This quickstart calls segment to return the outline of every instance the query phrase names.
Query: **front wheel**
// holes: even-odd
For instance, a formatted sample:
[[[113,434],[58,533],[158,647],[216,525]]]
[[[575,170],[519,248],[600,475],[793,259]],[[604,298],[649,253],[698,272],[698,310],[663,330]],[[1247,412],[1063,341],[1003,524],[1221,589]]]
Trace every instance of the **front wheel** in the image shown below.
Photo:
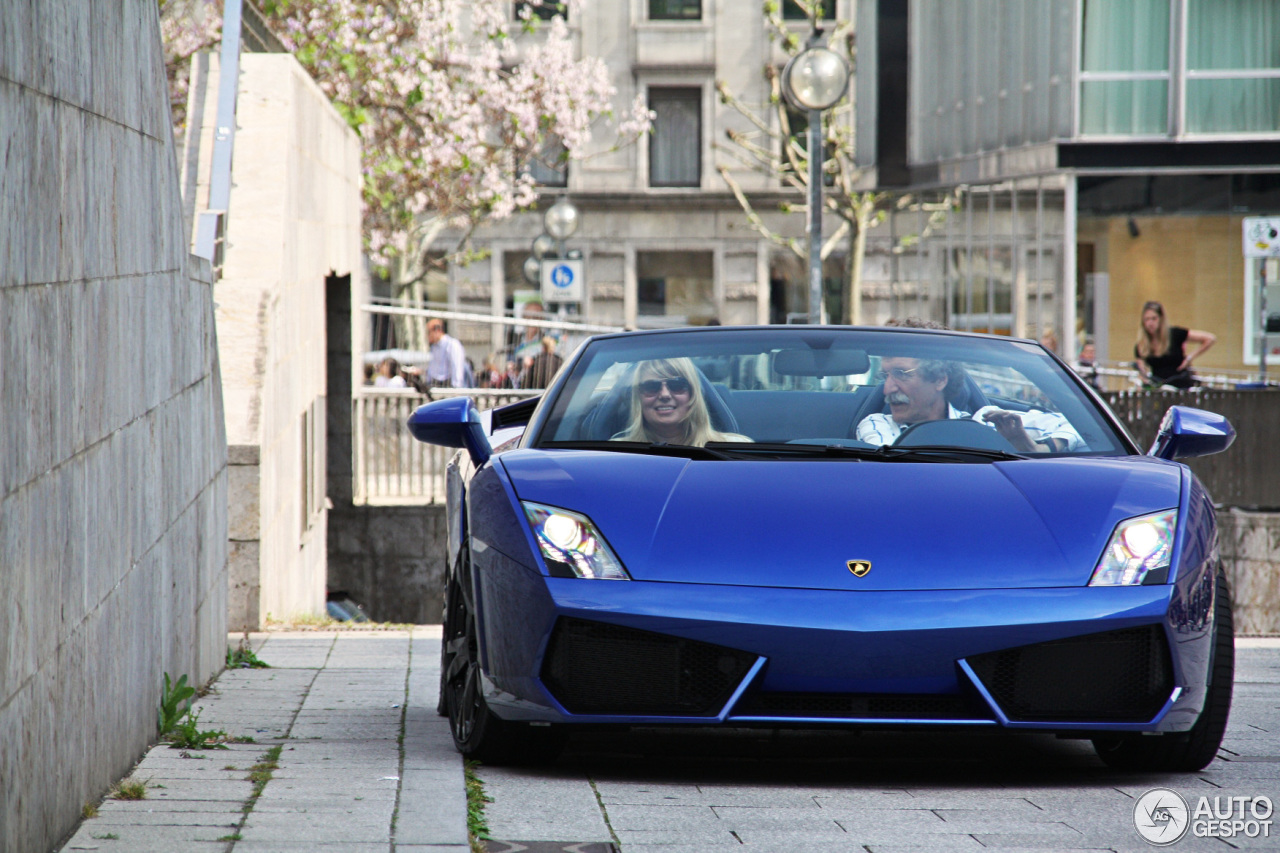
[[[564,744],[564,734],[556,727],[531,727],[526,724],[505,721],[493,713],[484,699],[480,665],[476,611],[471,593],[469,565],[464,551],[459,560],[459,571],[454,572],[446,591],[445,620],[442,641],[440,703],[448,717],[455,746],[465,757],[490,764],[541,763],[554,760]]]
[[[1215,583],[1215,613],[1214,640],[1210,664],[1210,675],[1205,704],[1197,721],[1189,731],[1156,735],[1126,733],[1094,738],[1092,742],[1097,753],[1107,765],[1118,769],[1194,772],[1206,767],[1215,757],[1225,733],[1230,709],[1234,676],[1234,637],[1232,607],[1223,571],[1218,569]]]

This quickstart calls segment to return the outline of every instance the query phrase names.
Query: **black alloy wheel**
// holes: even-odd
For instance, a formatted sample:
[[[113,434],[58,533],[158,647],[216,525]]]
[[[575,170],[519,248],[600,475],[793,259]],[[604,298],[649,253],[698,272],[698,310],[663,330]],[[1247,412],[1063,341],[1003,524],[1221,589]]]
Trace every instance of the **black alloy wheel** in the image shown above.
[[[561,730],[555,726],[534,728],[526,724],[505,721],[492,713],[484,699],[479,652],[478,633],[469,555],[464,547],[446,590],[442,643],[439,709],[449,718],[451,732],[457,749],[468,758],[491,764],[540,763],[552,760],[559,754],[565,739]]]
[[[1092,739],[1095,750],[1105,763],[1113,768],[1126,770],[1190,772],[1201,770],[1215,758],[1226,729],[1231,704],[1234,675],[1234,629],[1230,594],[1223,571],[1220,567],[1216,570],[1213,638],[1205,703],[1201,714],[1191,729],[1187,732],[1146,735],[1139,733],[1113,734]]]

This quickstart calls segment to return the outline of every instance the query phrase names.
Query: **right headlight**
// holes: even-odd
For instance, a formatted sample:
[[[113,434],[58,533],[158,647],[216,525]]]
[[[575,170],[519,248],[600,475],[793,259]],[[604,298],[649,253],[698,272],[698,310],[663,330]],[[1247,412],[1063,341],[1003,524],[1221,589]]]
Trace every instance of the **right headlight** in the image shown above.
[[[1093,573],[1089,586],[1112,586],[1141,585],[1150,572],[1169,567],[1177,523],[1177,509],[1172,509],[1157,513],[1126,519],[1117,525]]]
[[[526,501],[522,504],[535,538],[552,576],[621,580],[631,580],[624,567],[592,522],[585,515],[559,508]]]

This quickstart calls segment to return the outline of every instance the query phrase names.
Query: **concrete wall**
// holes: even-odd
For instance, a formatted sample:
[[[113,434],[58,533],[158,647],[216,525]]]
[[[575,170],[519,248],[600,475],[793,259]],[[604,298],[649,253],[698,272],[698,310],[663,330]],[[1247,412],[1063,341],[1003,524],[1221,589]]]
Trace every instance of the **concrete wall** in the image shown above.
[[[347,592],[373,620],[417,624],[441,623],[447,548],[447,533],[444,505],[412,506],[336,506],[330,513],[329,585],[333,589]]]
[[[0,683],[0,850],[46,851],[77,823],[84,803],[95,802],[156,736],[156,709],[164,672],[204,683],[223,665],[226,639],[226,453],[209,271],[187,255],[155,0],[120,0],[108,3],[0,3],[0,258]]]
[[[1237,635],[1280,635],[1280,513],[1253,512],[1232,508],[1219,511],[1220,545],[1235,608],[1235,628]]]
[[[359,140],[292,56],[283,54],[242,55],[225,267],[216,289],[218,336],[222,360],[228,441],[232,447],[231,518],[240,522],[232,531],[232,628],[256,628],[267,620],[324,612],[326,564],[325,453],[325,280],[328,273],[352,274],[353,288],[362,286]],[[207,162],[217,99],[217,61],[210,61],[210,80],[193,79],[192,91],[206,97],[203,106],[188,111],[202,127],[188,135],[201,143],[201,156],[186,155],[185,163]],[[196,210],[206,207],[207,178],[197,189]]]

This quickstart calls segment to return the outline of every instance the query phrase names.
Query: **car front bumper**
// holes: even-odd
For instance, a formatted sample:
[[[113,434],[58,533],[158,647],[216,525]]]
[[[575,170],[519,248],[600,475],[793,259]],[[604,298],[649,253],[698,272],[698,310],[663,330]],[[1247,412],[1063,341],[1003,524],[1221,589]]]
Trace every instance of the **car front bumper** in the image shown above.
[[[1207,564],[1175,584],[1132,587],[859,592],[547,578],[492,551],[480,575],[487,701],[502,718],[555,723],[898,726],[951,725],[1058,731],[1185,731],[1197,720],[1203,701],[1210,645],[1212,600],[1201,595]]]

